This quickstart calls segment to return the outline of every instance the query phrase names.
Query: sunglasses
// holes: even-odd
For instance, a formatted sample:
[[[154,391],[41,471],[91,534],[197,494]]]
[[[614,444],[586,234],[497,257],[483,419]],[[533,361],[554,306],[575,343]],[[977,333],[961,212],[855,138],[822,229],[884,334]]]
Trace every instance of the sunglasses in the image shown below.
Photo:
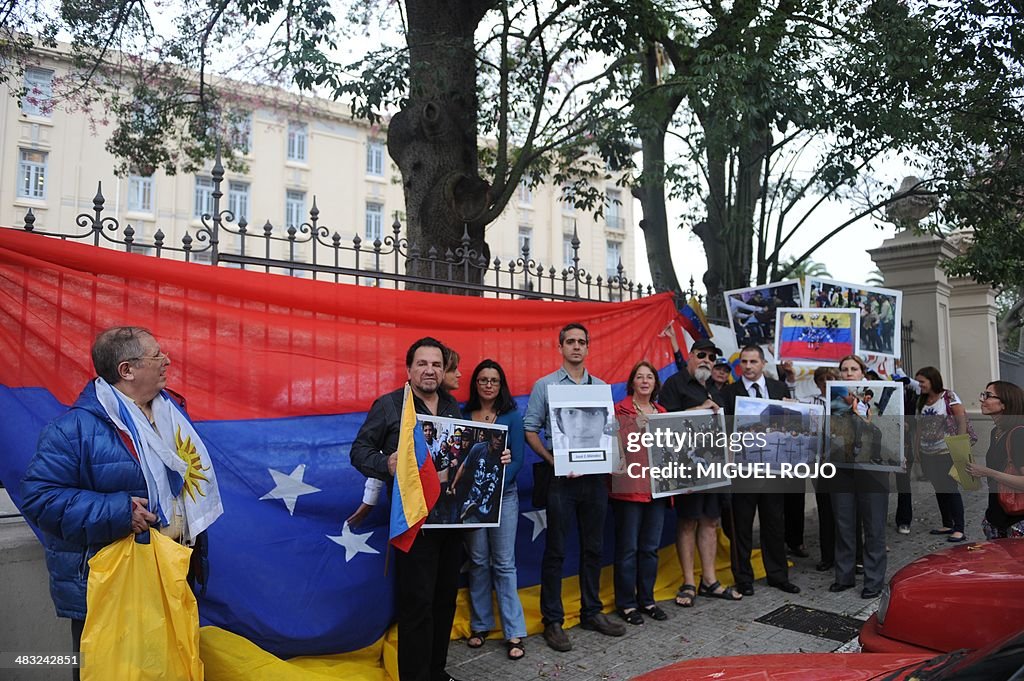
[[[712,362],[716,360],[718,356],[717,353],[701,351],[696,351],[695,354],[696,358],[701,360],[706,359],[710,359]]]

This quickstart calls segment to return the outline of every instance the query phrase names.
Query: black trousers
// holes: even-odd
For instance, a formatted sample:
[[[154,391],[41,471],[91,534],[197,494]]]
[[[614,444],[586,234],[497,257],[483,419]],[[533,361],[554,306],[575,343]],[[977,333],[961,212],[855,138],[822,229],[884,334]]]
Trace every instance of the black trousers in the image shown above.
[[[816,497],[819,526],[819,534],[821,562],[831,565],[835,563],[835,538],[834,517],[832,508],[831,495],[827,493],[817,492]]]
[[[792,492],[784,495],[784,508],[785,542],[788,547],[795,549],[801,547],[804,543],[805,505],[805,492]]]
[[[462,564],[463,531],[453,530],[422,530],[408,554],[395,550],[398,639],[398,664],[400,681],[433,681],[444,678],[450,637],[455,611],[459,572]]]
[[[756,512],[760,522],[760,547],[768,581],[772,583],[788,581],[788,570],[785,547],[784,510],[784,495],[777,493],[737,493],[732,495],[732,508],[734,527],[734,535],[731,542],[732,550],[732,572],[737,583],[751,583],[755,579],[750,559],[753,541],[753,521]]]
[[[71,619],[72,652],[76,653],[80,653],[81,643],[81,639],[84,627],[84,620],[79,620]],[[73,677],[73,681],[80,681],[80,667],[75,667],[72,669]],[[81,659],[78,661],[81,663]]]

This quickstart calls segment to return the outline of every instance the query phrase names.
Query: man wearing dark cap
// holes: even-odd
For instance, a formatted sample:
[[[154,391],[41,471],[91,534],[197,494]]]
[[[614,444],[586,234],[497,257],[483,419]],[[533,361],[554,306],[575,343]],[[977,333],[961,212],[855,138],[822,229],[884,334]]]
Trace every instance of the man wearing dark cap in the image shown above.
[[[703,492],[676,496],[677,526],[676,546],[685,581],[675,596],[677,605],[691,608],[697,595],[730,600],[739,600],[743,597],[731,588],[724,588],[717,579],[715,573],[715,561],[717,549],[717,527],[728,495],[717,492]],[[725,402],[711,378],[714,363],[723,353],[711,340],[701,339],[692,344],[685,368],[666,380],[658,401],[670,412],[698,409],[708,409],[718,412]],[[702,578],[698,590],[694,576],[695,549],[699,551],[702,567]]]

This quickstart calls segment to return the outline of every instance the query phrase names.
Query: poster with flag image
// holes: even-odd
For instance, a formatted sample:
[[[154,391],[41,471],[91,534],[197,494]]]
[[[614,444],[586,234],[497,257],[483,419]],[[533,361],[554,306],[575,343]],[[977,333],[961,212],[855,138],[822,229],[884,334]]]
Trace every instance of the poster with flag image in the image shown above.
[[[802,289],[799,281],[791,280],[747,288],[730,290],[724,293],[730,328],[734,331],[738,349],[750,344],[772,347],[776,339],[776,310],[780,308],[800,306],[802,298]]]
[[[776,312],[776,339],[773,353],[778,362],[789,360],[797,364],[818,366],[828,364],[835,365],[842,357],[860,352],[859,337],[855,330],[859,327],[859,309],[780,308]]]
[[[500,460],[507,443],[507,426],[425,415],[417,415],[418,425],[437,472],[440,485],[440,494],[423,527],[428,528],[465,528],[498,527],[505,470]]]

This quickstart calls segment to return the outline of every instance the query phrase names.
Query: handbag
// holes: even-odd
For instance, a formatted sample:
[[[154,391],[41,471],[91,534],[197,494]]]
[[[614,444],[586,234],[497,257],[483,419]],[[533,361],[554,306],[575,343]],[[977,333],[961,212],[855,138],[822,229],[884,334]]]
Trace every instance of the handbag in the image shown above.
[[[532,502],[535,509],[544,509],[547,505],[548,495],[552,479],[554,475],[553,466],[545,461],[541,461],[533,464],[533,479]]]
[[[958,434],[958,426],[956,418],[952,413],[950,391],[944,389],[943,394],[943,399],[945,403],[945,410],[946,414],[945,429],[947,435],[954,436]],[[967,418],[967,433],[972,447],[979,439],[969,418]]]
[[[998,498],[1001,508],[1009,515],[1024,515],[1024,491],[1020,491],[999,482],[998,489]],[[1011,444],[1012,436],[1013,432],[1024,426],[1017,426],[1010,431],[1006,436],[1006,444],[1007,460],[1004,472],[1009,475],[1019,476],[1021,473],[1014,464],[1012,459]]]

